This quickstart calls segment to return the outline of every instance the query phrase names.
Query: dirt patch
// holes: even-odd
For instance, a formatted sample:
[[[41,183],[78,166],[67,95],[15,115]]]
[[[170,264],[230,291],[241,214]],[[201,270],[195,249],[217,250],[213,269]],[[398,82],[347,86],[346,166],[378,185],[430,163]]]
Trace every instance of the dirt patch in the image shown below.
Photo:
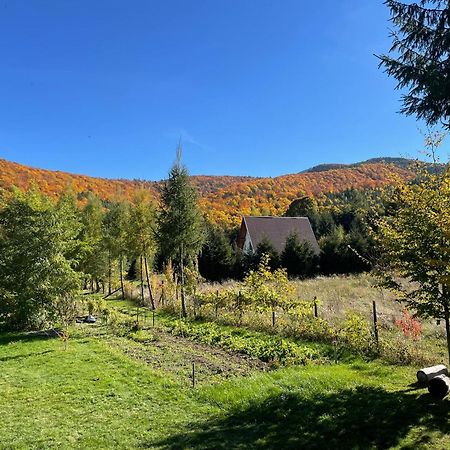
[[[254,371],[269,370],[269,365],[257,359],[248,356],[228,352],[219,348],[195,342],[183,337],[175,336],[163,331],[151,329],[151,333],[154,339],[148,342],[137,342],[124,337],[111,337],[108,341],[111,345],[132,357],[143,361],[155,370],[166,372],[182,383],[191,383],[192,363],[195,363],[196,381],[200,384],[211,384],[230,377],[247,375]]]

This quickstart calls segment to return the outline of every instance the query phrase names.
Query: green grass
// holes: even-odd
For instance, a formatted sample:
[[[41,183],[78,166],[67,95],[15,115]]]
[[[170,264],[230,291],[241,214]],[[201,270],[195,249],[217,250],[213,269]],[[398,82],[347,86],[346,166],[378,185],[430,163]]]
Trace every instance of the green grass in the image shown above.
[[[151,370],[141,363],[124,355],[95,338],[71,340],[67,351],[63,350],[62,343],[56,339],[31,339],[25,335],[2,335],[0,386],[0,409],[2,413],[0,424],[0,448],[136,448],[144,441],[176,432],[180,429],[180,425],[192,420],[191,410],[204,415],[208,410],[207,406],[199,405],[188,392],[163,374]]]
[[[450,448],[449,400],[435,402],[424,390],[414,386],[416,368],[391,366],[378,362],[360,362],[285,367],[269,371],[264,364],[256,364],[246,357],[228,353],[212,345],[199,344],[170,334],[161,329],[147,330],[122,336],[110,332],[108,327],[79,325],[72,331],[68,349],[64,351],[62,341],[34,334],[0,333],[0,449],[24,449],[81,448],[85,449],[182,448],[205,449],[257,448],[261,449],[310,448]],[[191,361],[197,362],[198,383],[195,389],[190,388]]]

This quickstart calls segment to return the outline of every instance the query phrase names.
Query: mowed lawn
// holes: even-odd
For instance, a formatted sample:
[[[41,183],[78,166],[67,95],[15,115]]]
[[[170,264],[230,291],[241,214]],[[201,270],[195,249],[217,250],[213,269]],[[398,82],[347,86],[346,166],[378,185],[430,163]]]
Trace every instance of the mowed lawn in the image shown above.
[[[174,372],[151,369],[145,362],[122,352],[116,342],[112,347],[103,337],[78,337],[71,340],[65,352],[61,341],[28,334],[0,334],[0,449],[63,448],[192,448],[205,449],[260,448],[268,449],[303,448],[450,448],[449,400],[433,401],[427,392],[414,386],[415,369],[410,367],[399,368],[374,362],[284,368],[267,372],[256,369],[245,376],[241,375],[225,379],[203,380],[193,389]]]

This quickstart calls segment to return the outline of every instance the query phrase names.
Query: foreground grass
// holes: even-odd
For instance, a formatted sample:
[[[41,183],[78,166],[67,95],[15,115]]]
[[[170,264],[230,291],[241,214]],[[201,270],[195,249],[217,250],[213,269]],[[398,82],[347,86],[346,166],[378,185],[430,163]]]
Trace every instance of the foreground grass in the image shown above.
[[[1,340],[0,407],[2,414],[0,425],[0,448],[138,448],[142,442],[150,438],[166,436],[179,430],[180,424],[193,420],[192,411],[205,415],[208,408],[197,404],[189,394],[168,378],[110,348],[98,339],[78,339],[70,342],[68,350],[64,351],[58,339],[32,339],[24,335],[3,335]]]
[[[392,367],[378,362],[292,367],[266,372],[256,369],[246,374],[199,385],[196,389],[191,389],[171,371],[155,367],[121,350],[128,338],[115,338],[112,344],[103,336],[85,337],[83,329],[78,329],[65,352],[61,341],[30,334],[0,334],[0,406],[2,413],[0,424],[0,449],[39,448],[188,448],[211,449],[248,448],[450,448],[449,401],[435,402],[425,392],[409,385],[414,381],[415,369],[408,367]],[[156,343],[138,343],[151,350]],[[201,351],[214,353],[215,349],[204,346]],[[170,352],[166,352],[166,359],[171,360]],[[184,362],[177,360],[177,368]]]

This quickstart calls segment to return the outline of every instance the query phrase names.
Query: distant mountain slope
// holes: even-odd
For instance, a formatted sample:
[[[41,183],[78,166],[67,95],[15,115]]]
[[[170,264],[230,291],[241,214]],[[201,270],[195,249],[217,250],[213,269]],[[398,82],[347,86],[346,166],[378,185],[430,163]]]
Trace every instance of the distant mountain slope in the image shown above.
[[[406,169],[410,167],[415,161],[410,159],[397,157],[376,157],[378,158],[373,158],[360,162],[349,164],[335,163],[321,164],[308,169],[300,173],[308,173],[321,172],[331,170],[352,168],[367,164],[376,164],[380,163],[391,164]]]
[[[263,178],[228,176],[193,176],[192,181],[198,189],[202,208],[207,216],[214,222],[229,226],[236,225],[241,215],[280,215],[286,210],[291,201],[301,195],[307,194],[315,196],[329,192],[337,192],[350,188],[368,188],[390,183],[394,174],[404,178],[410,178],[414,174],[399,164],[385,164],[378,161],[374,161],[323,170],[312,170],[302,173],[286,175],[273,178]],[[46,194],[55,198],[70,186],[81,198],[88,190],[93,192],[103,199],[111,199],[121,197],[132,198],[135,191],[142,188],[150,191],[154,198],[158,198],[162,182],[116,179],[107,179],[34,168],[0,159],[0,188],[8,190],[14,185],[22,189],[28,189],[33,182]],[[384,161],[389,158],[379,158]]]

